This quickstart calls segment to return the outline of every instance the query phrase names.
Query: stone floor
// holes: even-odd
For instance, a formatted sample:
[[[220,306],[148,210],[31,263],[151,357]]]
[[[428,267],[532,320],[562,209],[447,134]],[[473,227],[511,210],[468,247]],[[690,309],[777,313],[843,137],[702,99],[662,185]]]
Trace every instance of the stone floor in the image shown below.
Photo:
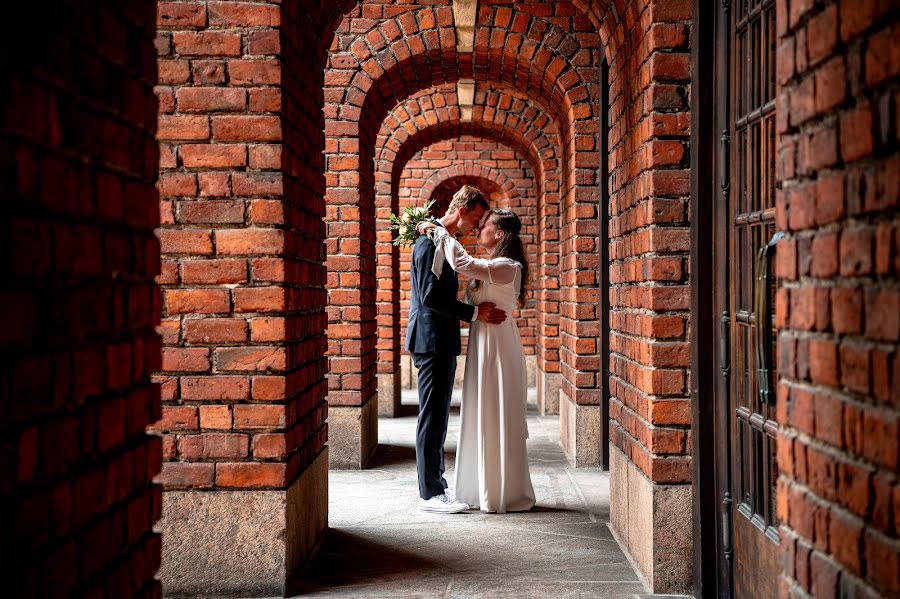
[[[539,417],[533,405],[529,411],[529,456],[538,505],[528,513],[497,515],[473,511],[453,516],[418,512],[414,444],[416,397],[414,392],[404,394],[404,416],[379,420],[379,452],[375,465],[364,471],[331,471],[330,476],[330,534],[310,569],[301,596],[353,598],[627,598],[648,597],[641,582],[607,527],[609,504],[609,476],[598,470],[568,469],[559,441],[557,417]],[[446,445],[448,477],[451,482],[459,419],[454,408]]]

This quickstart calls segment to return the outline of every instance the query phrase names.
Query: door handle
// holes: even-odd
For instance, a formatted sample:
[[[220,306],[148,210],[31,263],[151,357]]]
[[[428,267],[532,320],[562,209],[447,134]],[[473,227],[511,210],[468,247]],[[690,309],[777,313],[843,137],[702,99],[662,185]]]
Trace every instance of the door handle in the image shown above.
[[[754,318],[756,329],[755,342],[758,391],[761,404],[773,404],[774,390],[771,379],[773,357],[771,352],[772,342],[772,330],[771,311],[769,297],[769,264],[776,251],[777,244],[784,236],[784,232],[778,231],[772,237],[768,243],[759,249],[757,256],[757,273],[754,292]]]

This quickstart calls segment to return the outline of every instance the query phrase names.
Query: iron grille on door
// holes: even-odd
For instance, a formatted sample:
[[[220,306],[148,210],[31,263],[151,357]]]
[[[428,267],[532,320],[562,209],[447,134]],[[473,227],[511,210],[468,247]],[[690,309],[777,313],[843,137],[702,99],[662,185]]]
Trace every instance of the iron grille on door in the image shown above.
[[[730,262],[732,331],[731,362],[735,367],[731,381],[733,425],[734,490],[738,513],[747,518],[773,541],[778,542],[775,493],[777,473],[774,393],[765,393],[766,388],[774,390],[770,372],[761,371],[758,357],[763,350],[774,357],[774,335],[771,331],[774,277],[771,272],[762,273],[760,269],[771,269],[772,260],[760,259],[760,250],[765,248],[775,232],[775,1],[737,1],[732,12],[731,131],[733,143],[730,209],[731,235]],[[764,314],[754,314],[755,303],[765,307]],[[766,298],[755,297],[759,284]],[[756,348],[757,341],[764,343],[766,347]]]

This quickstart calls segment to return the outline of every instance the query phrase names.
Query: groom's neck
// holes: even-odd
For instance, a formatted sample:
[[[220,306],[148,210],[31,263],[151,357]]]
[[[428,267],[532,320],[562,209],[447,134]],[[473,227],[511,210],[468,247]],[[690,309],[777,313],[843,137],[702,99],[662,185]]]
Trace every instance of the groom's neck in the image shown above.
[[[446,228],[448,232],[451,236],[455,236],[459,231],[458,225],[459,221],[459,216],[458,211],[453,214],[447,214],[443,217],[439,219],[442,225]]]

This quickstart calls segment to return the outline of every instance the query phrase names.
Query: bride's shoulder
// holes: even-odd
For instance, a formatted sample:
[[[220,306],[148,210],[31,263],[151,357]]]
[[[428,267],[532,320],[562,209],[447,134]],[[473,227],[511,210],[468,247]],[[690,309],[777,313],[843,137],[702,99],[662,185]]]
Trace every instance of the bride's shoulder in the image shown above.
[[[522,268],[522,264],[519,262],[510,258],[504,258],[507,264],[517,268],[519,270],[523,269]]]
[[[491,259],[491,263],[496,264],[508,264],[513,266],[522,267],[521,263],[517,261],[507,257],[499,257]]]

